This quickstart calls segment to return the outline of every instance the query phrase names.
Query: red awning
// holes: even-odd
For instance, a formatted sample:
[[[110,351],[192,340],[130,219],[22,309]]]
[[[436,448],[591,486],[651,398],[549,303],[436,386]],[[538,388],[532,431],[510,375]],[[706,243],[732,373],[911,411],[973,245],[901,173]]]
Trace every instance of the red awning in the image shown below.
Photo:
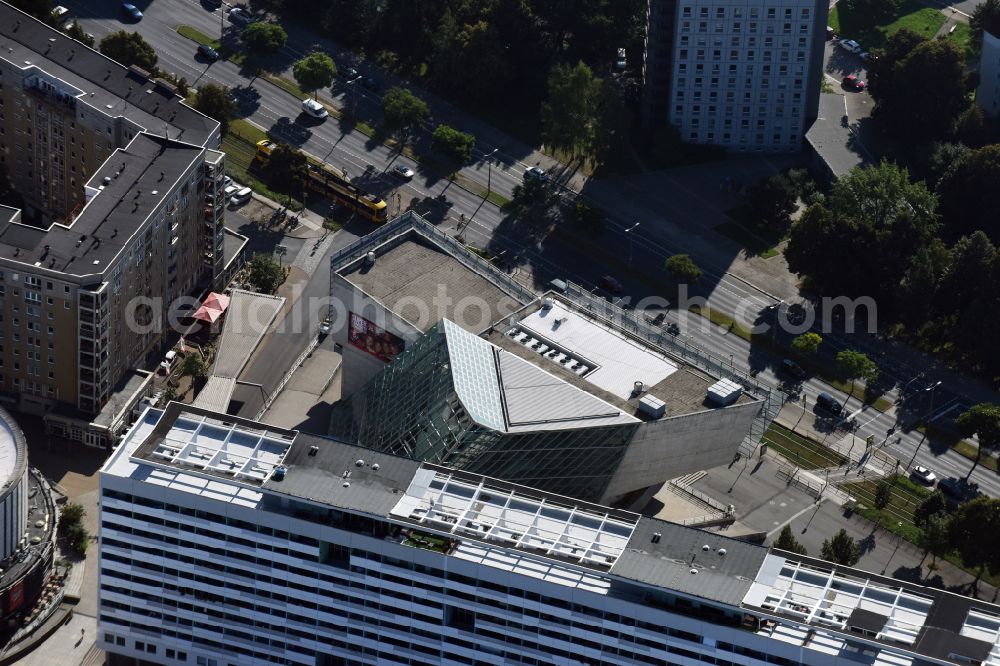
[[[227,308],[230,302],[230,297],[223,294],[212,292],[207,296],[202,305],[219,311],[220,312],[224,312]]]
[[[219,319],[222,315],[222,311],[203,305],[192,315],[192,318],[212,323]]]

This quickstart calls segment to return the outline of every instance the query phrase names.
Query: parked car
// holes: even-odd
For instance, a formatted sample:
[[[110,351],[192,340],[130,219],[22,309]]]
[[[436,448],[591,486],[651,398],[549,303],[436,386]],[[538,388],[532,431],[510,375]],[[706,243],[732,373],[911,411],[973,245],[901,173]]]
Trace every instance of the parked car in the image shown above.
[[[174,365],[177,361],[177,352],[174,350],[170,350],[166,352],[164,359],[160,364],[157,370],[160,374],[169,375]]]
[[[319,324],[319,334],[322,336],[328,335],[331,331],[332,327],[332,323],[330,318],[326,318]]]
[[[796,379],[805,379],[807,375],[806,371],[796,362],[788,358],[786,358],[781,361],[781,369],[786,373]]]
[[[825,392],[821,392],[817,396],[816,406],[826,411],[838,416],[842,413],[843,407],[841,403],[829,393]]]
[[[302,108],[305,113],[314,118],[321,119],[327,118],[329,114],[326,108],[319,102],[313,99],[305,99],[302,103]]]
[[[406,180],[412,179],[415,174],[413,170],[405,165],[401,164],[398,164],[391,168],[391,172],[395,175]]]
[[[609,275],[605,275],[601,279],[599,284],[600,288],[612,294],[617,295],[622,294],[624,290],[620,282],[614,277]]]
[[[132,19],[139,22],[143,17],[143,13],[135,5],[126,2],[121,5],[122,11]]]
[[[523,179],[526,181],[533,180],[537,180],[544,181],[548,180],[548,175],[542,168],[535,166],[526,170],[523,175]]]
[[[224,176],[222,185],[225,191],[227,189],[234,184],[234,182],[232,178],[228,176]]]
[[[51,12],[51,16],[57,21],[62,20],[66,20],[68,17],[69,11],[66,7],[62,6],[55,6]]]
[[[850,39],[841,39],[838,43],[839,46],[844,49],[851,53],[858,53],[862,51],[862,47],[857,41]]]
[[[870,53],[866,51],[861,51],[863,52],[858,53],[858,56],[862,61],[867,62],[871,59],[871,57]]]
[[[253,193],[252,189],[248,187],[244,187],[231,196],[229,200],[229,204],[234,207],[242,205],[249,201]]]
[[[966,480],[953,477],[939,479],[937,487],[948,500],[953,503],[962,503],[977,498],[982,494],[978,489],[978,484]]]
[[[617,48],[617,56],[615,62],[615,69],[619,71],[623,71],[626,67],[627,63],[626,54],[626,48]]]
[[[937,478],[934,472],[923,466],[917,465],[910,472],[911,477],[922,484],[929,486],[934,486]]]
[[[232,198],[236,193],[243,189],[240,185],[236,184],[230,178],[229,181],[225,186],[223,192],[224,197],[228,200]]]
[[[219,54],[215,49],[210,46],[206,44],[202,44],[198,46],[197,52],[198,54],[211,62],[218,60]]]
[[[842,81],[843,86],[847,89],[860,92],[866,88],[866,82],[858,77],[857,75],[851,74],[852,75],[845,76]]]
[[[246,25],[252,22],[252,16],[245,10],[239,7],[233,7],[229,12],[229,21],[236,25]]]

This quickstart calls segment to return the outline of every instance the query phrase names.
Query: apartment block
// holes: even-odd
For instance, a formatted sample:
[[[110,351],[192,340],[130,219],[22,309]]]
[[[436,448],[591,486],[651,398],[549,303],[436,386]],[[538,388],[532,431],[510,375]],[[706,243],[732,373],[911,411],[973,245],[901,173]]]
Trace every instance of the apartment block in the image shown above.
[[[668,122],[679,131],[681,139],[689,143],[717,145],[737,152],[793,152],[800,149],[804,134],[817,114],[828,3],[816,0],[651,0],[648,11],[647,54],[644,69],[644,116],[651,125]]]
[[[995,118],[1000,116],[1000,20],[996,20],[992,30],[984,30],[980,58],[980,81],[976,93],[976,103],[982,108],[984,112]]]
[[[788,666],[915,666],[1000,663],[1000,606],[630,513],[475,474],[171,403],[165,410],[147,410],[102,469],[98,641],[113,665],[149,664],[215,666],[380,664],[441,665],[531,665]]]
[[[186,105],[173,86],[136,67],[127,68],[6,4],[0,2],[0,168],[24,201],[23,209],[3,209],[0,224],[0,396],[19,409],[44,415],[51,432],[94,445],[108,444],[122,421],[116,392],[142,383],[134,369],[149,366],[160,354],[170,301],[212,284],[223,271],[223,198],[224,154],[217,150],[220,144],[219,124]]]

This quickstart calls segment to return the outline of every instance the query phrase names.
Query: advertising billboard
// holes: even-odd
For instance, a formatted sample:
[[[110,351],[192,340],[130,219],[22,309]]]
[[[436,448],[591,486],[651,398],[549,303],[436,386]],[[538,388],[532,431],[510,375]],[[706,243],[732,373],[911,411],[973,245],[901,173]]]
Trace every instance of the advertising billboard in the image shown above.
[[[387,363],[404,350],[405,346],[405,341],[397,336],[382,329],[360,315],[350,312],[349,321],[348,342],[352,345]]]

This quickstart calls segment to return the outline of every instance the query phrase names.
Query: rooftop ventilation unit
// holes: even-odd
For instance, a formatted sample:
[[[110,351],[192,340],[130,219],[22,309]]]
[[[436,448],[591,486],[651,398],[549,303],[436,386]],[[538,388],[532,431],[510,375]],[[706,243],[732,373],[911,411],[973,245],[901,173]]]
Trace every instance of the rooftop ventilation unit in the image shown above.
[[[376,261],[376,255],[373,251],[369,251],[365,256],[364,265],[370,267],[374,265]]]
[[[553,306],[553,302],[551,298],[544,298],[542,302],[542,309],[544,310],[551,309]]]
[[[645,394],[639,401],[638,408],[640,412],[654,419],[662,418],[665,414],[666,408],[665,402],[649,394]]]
[[[315,457],[317,454],[319,449],[318,446],[312,445],[314,446],[310,446],[309,450],[308,455],[311,456]]]
[[[363,459],[358,459],[357,461],[356,459],[355,465],[358,467],[362,467],[366,464],[365,463]]]
[[[725,406],[735,403],[742,393],[742,386],[734,381],[729,379],[722,379],[709,387],[707,396],[710,401],[720,406]]]
[[[283,480],[287,471],[287,468],[283,466],[276,466],[273,471],[272,477],[274,481],[279,481]]]

